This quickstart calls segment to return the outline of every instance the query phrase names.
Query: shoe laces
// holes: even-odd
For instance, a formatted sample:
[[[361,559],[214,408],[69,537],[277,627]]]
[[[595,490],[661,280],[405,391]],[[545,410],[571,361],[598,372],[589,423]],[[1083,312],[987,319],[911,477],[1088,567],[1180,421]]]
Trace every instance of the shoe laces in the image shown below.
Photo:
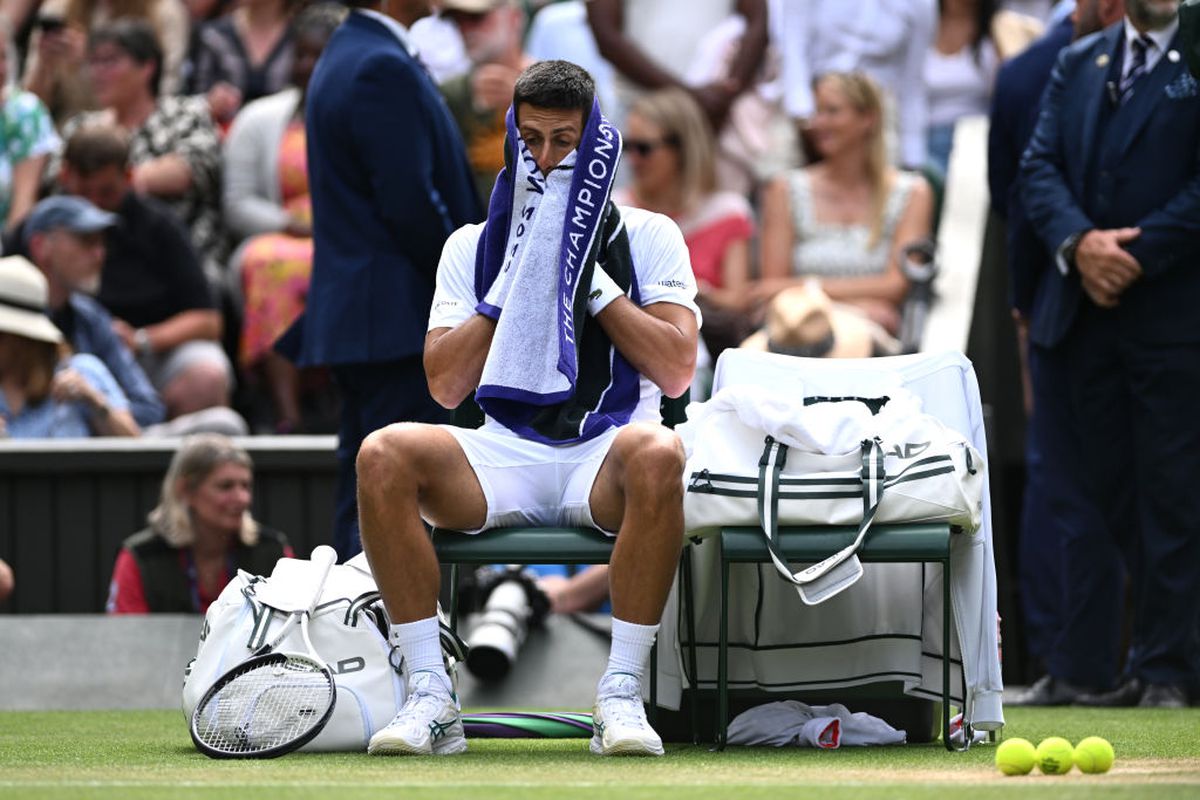
[[[453,698],[435,674],[431,672],[418,673],[411,681],[409,694],[399,715],[408,718],[418,715],[424,723],[437,717],[449,700],[452,705]]]
[[[605,722],[637,727],[644,727],[648,726],[641,698],[640,685],[633,676],[619,675],[607,677],[602,684],[598,702],[602,709]]]

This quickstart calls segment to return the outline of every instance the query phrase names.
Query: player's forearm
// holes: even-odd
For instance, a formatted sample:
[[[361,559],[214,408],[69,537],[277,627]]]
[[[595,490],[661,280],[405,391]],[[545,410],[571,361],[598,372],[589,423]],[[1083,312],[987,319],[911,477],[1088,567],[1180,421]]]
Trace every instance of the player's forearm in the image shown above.
[[[454,409],[478,386],[497,323],[487,317],[477,314],[454,328],[441,328],[430,331],[427,336],[424,351],[424,366],[431,395],[439,404],[448,409]]]
[[[620,353],[643,375],[648,378],[670,397],[679,397],[690,385],[696,366],[697,332],[694,323],[687,325],[684,320],[694,320],[692,313],[681,306],[674,306],[686,312],[686,317],[674,313],[670,319],[665,319],[635,305],[627,297],[621,297],[607,305],[596,318]]]

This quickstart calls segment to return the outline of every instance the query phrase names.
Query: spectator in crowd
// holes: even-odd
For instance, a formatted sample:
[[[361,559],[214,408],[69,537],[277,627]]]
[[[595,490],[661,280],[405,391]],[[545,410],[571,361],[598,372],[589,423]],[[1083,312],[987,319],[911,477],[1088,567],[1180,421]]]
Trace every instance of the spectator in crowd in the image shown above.
[[[378,430],[363,444],[359,460],[363,544],[392,621],[390,639],[403,656],[410,694],[392,723],[374,734],[367,749],[374,754],[453,755],[467,749],[459,711],[438,647],[438,561],[422,520],[460,532],[523,524],[586,525],[617,533],[609,574],[614,598],[610,660],[598,685],[590,750],[597,755],[663,755],[662,741],[646,719],[641,689],[648,657],[677,565],[682,538],[682,448],[676,435],[658,422],[661,393],[679,397],[694,375],[698,323],[694,282],[679,229],[664,216],[607,203],[619,156],[611,124],[601,115],[591,78],[574,63],[537,61],[522,74],[515,87],[508,168],[486,224],[462,226],[448,241],[441,260],[424,353],[430,385],[439,402],[451,409],[473,396],[490,417],[480,429],[405,423]],[[538,385],[537,373],[555,374],[563,328],[541,291],[549,275],[567,274],[573,296],[554,294],[553,304],[574,303],[581,323],[564,336],[577,346],[577,381]],[[576,260],[571,253],[590,249],[576,242],[558,248],[569,223],[583,226],[581,241],[599,243]],[[512,387],[535,402],[513,399]]]
[[[1066,608],[1059,647],[1071,637],[1111,636],[1105,629],[1117,623],[1084,606],[1114,547],[1120,550],[1131,579],[1133,602],[1132,639],[1124,677],[1111,692],[1078,696],[1079,704],[1186,707],[1186,683],[1195,676],[1200,595],[1200,499],[1189,483],[1200,470],[1200,428],[1195,423],[1194,398],[1200,390],[1200,273],[1195,269],[1200,256],[1200,112],[1197,87],[1178,51],[1178,0],[1126,0],[1126,20],[1069,47],[1056,63],[1021,169],[1021,199],[1044,248],[1053,255],[1054,267],[1045,270],[1029,328],[1030,341],[1068,392],[1068,413],[1063,415],[1079,449],[1046,452],[1046,470],[1077,473],[1087,499],[1099,508],[1105,527],[1067,530],[1064,551]],[[1086,686],[1105,678],[1096,665],[1080,664],[1087,674],[1055,676]]]
[[[205,102],[195,97],[158,96],[163,58],[153,28],[144,21],[123,19],[94,30],[89,41],[89,69],[97,99],[103,110],[81,114],[68,121],[63,129],[63,138],[68,140],[79,129],[99,125],[117,125],[130,132],[131,185],[136,192],[165,202],[188,229],[193,246],[206,262],[207,273],[215,277],[225,249],[219,212],[220,192],[220,144]]]
[[[921,169],[926,163],[926,128],[928,120],[928,101],[923,73],[926,55],[934,40],[936,0],[809,0],[805,2],[785,2],[781,7],[780,28],[785,93],[784,104],[789,115],[803,124],[816,114],[815,78],[830,72],[847,73],[861,71],[872,77],[884,92],[884,128],[889,138],[888,156],[894,162],[911,169]]]
[[[0,139],[0,227],[10,230],[25,217],[36,201],[40,179],[50,153],[55,152],[62,146],[45,106],[36,95],[18,88],[9,73],[9,64],[13,46],[8,29],[0,22],[0,118],[3,128],[3,135]]]
[[[479,197],[486,206],[496,176],[504,165],[505,111],[511,103],[513,89],[517,76],[532,61],[521,48],[525,22],[524,13],[515,0],[443,0],[443,15],[454,23],[461,32],[471,65],[469,72],[443,83],[440,88],[463,137]]]
[[[225,142],[224,210],[229,229],[239,237],[248,237],[234,255],[235,267],[241,274],[243,317],[240,345],[240,366],[245,372],[264,374],[275,408],[277,432],[297,431],[301,425],[299,372],[291,362],[273,351],[274,342],[302,312],[309,287],[313,254],[311,201],[308,181],[305,127],[306,94],[311,73],[328,39],[347,13],[344,5],[320,2],[300,13],[295,22],[295,57],[292,63],[292,88],[250,103],[238,115]]]
[[[381,3],[357,0],[357,6],[331,39],[313,73],[305,104],[309,181],[314,217],[314,259],[311,286],[305,313],[280,344],[300,367],[329,365],[341,394],[343,408],[338,445],[339,477],[334,543],[343,560],[359,551],[355,463],[360,443],[370,432],[398,420],[442,421],[448,417],[429,394],[422,363],[422,352],[438,260],[445,240],[462,224],[479,219],[481,212],[460,137],[437,88],[408,48],[406,27],[430,11],[427,0]]]
[[[749,203],[743,195],[716,189],[715,145],[708,121],[694,99],[682,89],[671,88],[640,95],[628,112],[625,129],[623,157],[632,167],[632,182],[626,190],[618,193],[618,202],[667,215],[677,223],[683,234],[698,287],[697,303],[703,312],[704,324],[701,332],[713,361],[725,347],[735,346],[750,333],[757,321],[751,293],[751,242],[755,227]]]
[[[419,19],[408,29],[409,39],[419,53],[422,65],[426,67],[436,83],[440,84],[465,73],[470,67],[470,61],[467,56],[465,46],[457,26],[438,11],[439,3],[434,2],[433,7],[435,12]]]
[[[135,355],[166,405],[168,419],[214,407],[228,405],[233,369],[219,344],[222,321],[197,257],[181,225],[166,208],[132,190],[128,161],[129,147],[123,132],[111,126],[82,128],[67,141],[60,180],[66,193],[80,196],[118,217],[118,224],[109,232],[98,300],[114,317],[114,331]]]
[[[939,0],[939,19],[934,43],[926,58],[924,73],[929,105],[927,140],[929,162],[939,176],[944,176],[948,166],[955,124],[961,117],[986,114],[997,70],[1000,63],[1013,57],[1026,48],[1043,30],[1039,20],[999,8],[997,0]]]
[[[766,0],[671,0],[667,2],[642,2],[638,0],[590,0],[587,5],[588,18],[600,52],[618,72],[618,92],[623,109],[627,109],[637,94],[652,89],[679,86],[689,91],[700,105],[715,130],[719,131],[725,123],[734,100],[750,87],[763,60],[768,36]],[[734,13],[745,18],[745,30],[726,77],[700,86],[686,86],[684,79],[691,67],[699,41]]]
[[[15,582],[12,569],[4,559],[0,559],[0,603],[4,602],[10,597],[14,590],[15,586]]]
[[[89,36],[96,30],[119,19],[145,21],[157,40],[161,54],[161,87],[155,86],[165,94],[174,94],[181,89],[181,70],[189,40],[189,20],[180,0],[45,0],[39,7],[24,69],[26,88],[39,96],[49,108],[57,125],[61,126],[75,115],[104,105],[105,101],[96,95],[87,68]]]
[[[199,30],[191,60],[188,92],[205,94],[213,119],[220,124],[227,125],[242,106],[256,99],[282,91],[291,82],[294,45],[291,18],[299,0],[242,0],[230,13],[204,24]]]
[[[115,561],[107,604],[107,613],[204,613],[240,569],[256,575],[270,574],[279,558],[294,556],[285,535],[256,521],[251,514],[253,467],[249,454],[224,435],[209,433],[184,438],[162,481],[159,503],[148,515],[148,527],[126,539]]]
[[[816,279],[826,295],[837,302],[856,306],[893,335],[899,329],[899,310],[909,285],[899,265],[903,247],[930,237],[933,194],[922,176],[898,170],[888,163],[884,138],[882,97],[874,81],[863,73],[830,73],[816,80],[816,110],[811,122],[812,141],[820,161],[775,179],[767,188],[763,202],[762,277],[752,292],[762,302],[787,286]]]
[[[113,317],[92,297],[99,288],[105,253],[104,237],[107,230],[116,224],[117,217],[98,209],[85,199],[71,196],[56,196],[40,201],[31,214],[23,232],[29,257],[45,276],[48,287],[48,306],[51,318],[75,352],[93,354],[105,365],[127,397],[134,420],[142,429],[163,422],[165,412],[163,404],[131,352],[113,330]]]
[[[569,60],[584,68],[594,79],[602,107],[616,109],[614,69],[600,54],[588,20],[585,0],[562,0],[545,4],[532,15],[525,43],[525,52],[535,60]]]
[[[1103,676],[1096,683],[1109,684],[1115,679],[1119,654],[1119,625],[1105,625],[1101,636],[1094,625],[1082,625],[1080,635],[1066,629],[1063,544],[1067,529],[1102,530],[1107,525],[1098,507],[1082,494],[1075,471],[1047,470],[1046,450],[1078,451],[1071,438],[1069,393],[1058,371],[1047,371],[1040,349],[1029,346],[1028,325],[1032,310],[1046,296],[1037,290],[1047,271],[1056,269],[1025,215],[1016,178],[1021,155],[1036,124],[1041,97],[1060,53],[1071,41],[1095,32],[1123,18],[1124,0],[1080,0],[1071,18],[1065,18],[1036,43],[1001,67],[996,81],[989,128],[988,171],[992,207],[1006,223],[1009,296],[1017,326],[1019,349],[1024,358],[1029,396],[1025,479],[1018,546],[1017,573],[1025,642],[1043,673],[1029,690],[1009,701],[1025,705],[1069,705],[1081,691],[1067,676],[1080,680],[1093,671]],[[1098,619],[1115,620],[1123,617],[1124,597],[1111,588],[1123,584],[1122,566],[1115,548],[1109,548],[1107,561],[1096,560],[1094,580],[1070,590],[1074,593],[1088,592],[1092,598],[1081,605]],[[1067,649],[1059,651],[1060,636]]]
[[[27,438],[73,438],[93,435],[136,436],[140,432],[129,411],[128,402],[109,372],[96,357],[84,354],[71,355],[60,332],[40,309],[47,308],[47,284],[41,272],[20,255],[0,259],[0,437]]]

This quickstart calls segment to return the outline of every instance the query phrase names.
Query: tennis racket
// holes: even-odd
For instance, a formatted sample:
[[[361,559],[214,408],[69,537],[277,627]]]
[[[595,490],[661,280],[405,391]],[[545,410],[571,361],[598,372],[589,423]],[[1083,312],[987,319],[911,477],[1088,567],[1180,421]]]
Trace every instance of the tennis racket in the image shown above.
[[[293,612],[273,640],[249,658],[222,675],[200,700],[191,717],[190,734],[198,750],[213,758],[273,758],[295,750],[312,740],[331,718],[336,702],[336,689],[331,671],[313,648],[308,631],[309,619],[318,602],[330,570],[338,558],[333,548],[323,545],[314,549],[311,558],[318,571],[316,586],[305,608]],[[278,653],[272,651],[298,624],[307,653]]]

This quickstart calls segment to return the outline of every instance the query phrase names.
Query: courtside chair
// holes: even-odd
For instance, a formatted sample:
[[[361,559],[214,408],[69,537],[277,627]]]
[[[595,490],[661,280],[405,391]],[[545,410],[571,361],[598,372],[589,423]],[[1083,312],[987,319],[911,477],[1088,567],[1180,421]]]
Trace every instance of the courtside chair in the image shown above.
[[[947,750],[957,750],[951,743],[950,730],[951,600],[950,525],[943,523],[915,523],[911,524],[874,524],[869,530],[857,555],[862,562],[889,563],[918,562],[941,564],[943,569],[942,670],[942,739]],[[720,607],[718,649],[718,707],[716,736],[717,750],[724,749],[727,740],[729,695],[727,664],[730,566],[736,563],[766,564],[772,562],[761,528],[750,526],[723,527],[719,532],[720,555]],[[817,563],[852,543],[857,533],[856,527],[824,526],[780,526],[778,545],[790,563]],[[964,731],[967,743],[971,733]]]
[[[610,559],[614,540],[592,527],[509,527],[492,529],[475,535],[465,535],[457,531],[434,528],[430,535],[440,563],[450,565],[450,626],[457,634],[459,569],[460,565],[515,564],[554,564],[577,565],[607,564]],[[686,391],[681,397],[673,399],[664,396],[660,408],[663,423],[672,428],[685,420],[689,395]],[[484,418],[473,398],[469,398],[455,411],[455,424],[464,427],[478,427]],[[681,589],[688,602],[687,619],[689,634],[693,632],[690,587],[690,559],[681,556]],[[656,715],[657,699],[657,644],[651,653],[650,674],[650,712],[652,721]],[[689,642],[694,641],[694,634],[689,636]],[[689,660],[694,663],[694,651]],[[693,728],[693,739],[698,738]]]

